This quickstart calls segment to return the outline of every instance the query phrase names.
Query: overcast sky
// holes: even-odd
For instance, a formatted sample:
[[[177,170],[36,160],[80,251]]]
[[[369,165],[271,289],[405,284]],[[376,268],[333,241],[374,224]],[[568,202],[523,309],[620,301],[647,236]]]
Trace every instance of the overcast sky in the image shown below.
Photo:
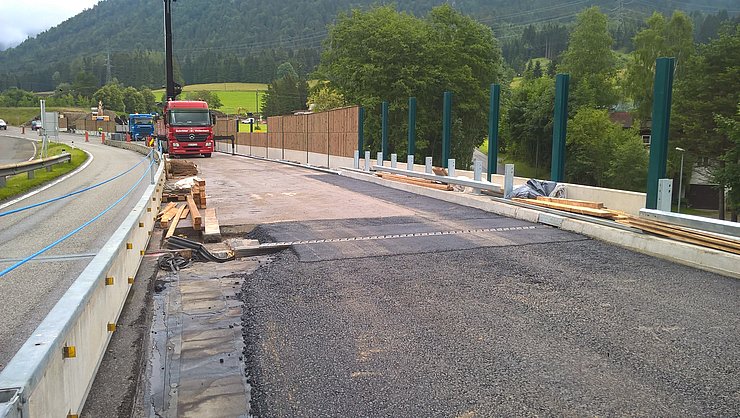
[[[58,24],[82,11],[86,8],[90,8],[99,2],[99,0],[0,0],[0,50],[19,44],[29,36],[35,35]]]

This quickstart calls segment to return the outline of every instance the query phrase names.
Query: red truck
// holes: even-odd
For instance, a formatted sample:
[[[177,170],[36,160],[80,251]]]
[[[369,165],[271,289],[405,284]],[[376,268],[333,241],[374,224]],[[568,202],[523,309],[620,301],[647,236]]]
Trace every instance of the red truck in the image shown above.
[[[214,150],[214,136],[213,131],[214,117],[209,110],[207,102],[201,101],[184,101],[172,100],[165,103],[162,117],[158,118],[156,128],[156,135],[162,146],[163,151],[168,153],[172,156],[183,156],[202,155],[207,158],[211,156]]]

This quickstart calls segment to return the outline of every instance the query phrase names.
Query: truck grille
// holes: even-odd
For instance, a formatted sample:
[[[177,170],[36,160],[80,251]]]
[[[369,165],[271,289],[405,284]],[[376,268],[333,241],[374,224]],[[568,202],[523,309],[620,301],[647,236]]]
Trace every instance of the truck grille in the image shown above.
[[[182,141],[201,142],[205,141],[208,137],[208,134],[179,134],[175,134],[175,139],[178,141]]]

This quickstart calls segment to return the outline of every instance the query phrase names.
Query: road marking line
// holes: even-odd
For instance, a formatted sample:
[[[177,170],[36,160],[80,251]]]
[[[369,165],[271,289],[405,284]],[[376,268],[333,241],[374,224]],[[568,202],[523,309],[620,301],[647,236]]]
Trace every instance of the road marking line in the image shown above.
[[[95,157],[89,152],[83,149],[77,148],[86,153],[89,157],[85,163],[73,171],[43,186],[17,198],[5,203],[0,205],[0,210],[15,204],[50,188],[68,179],[77,174],[86,168],[91,164]]]

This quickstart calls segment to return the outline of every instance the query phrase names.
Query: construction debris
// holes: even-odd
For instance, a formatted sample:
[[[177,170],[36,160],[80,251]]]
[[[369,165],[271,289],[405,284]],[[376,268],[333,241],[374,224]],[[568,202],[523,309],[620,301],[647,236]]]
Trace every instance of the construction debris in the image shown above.
[[[185,160],[166,158],[165,163],[165,167],[168,179],[175,178],[192,176],[196,176],[198,174],[197,165],[191,161]]]
[[[611,219],[618,223],[638,229],[648,233],[683,242],[732,253],[740,255],[740,240],[724,235],[694,229],[673,224],[635,216],[622,212],[605,208],[603,203],[577,200],[543,197],[539,197],[535,199],[513,198],[513,201],[574,213],[602,218]]]
[[[399,182],[421,186],[436,189],[438,190],[451,191],[454,189],[452,185],[446,184],[441,183],[430,180],[409,177],[401,175],[392,174],[384,173],[376,173],[377,176],[386,179]]]

